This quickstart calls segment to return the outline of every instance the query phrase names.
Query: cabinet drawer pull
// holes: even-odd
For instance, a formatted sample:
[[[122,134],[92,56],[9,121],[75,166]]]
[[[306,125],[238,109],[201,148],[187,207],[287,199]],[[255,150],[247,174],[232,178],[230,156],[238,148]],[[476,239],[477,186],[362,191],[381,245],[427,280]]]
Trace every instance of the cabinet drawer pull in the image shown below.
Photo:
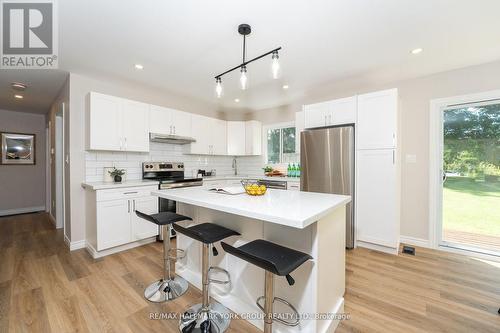
[[[136,194],[139,192],[135,191],[133,192],[124,192],[125,195],[132,194]]]
[[[130,202],[128,199],[128,213],[130,213]]]

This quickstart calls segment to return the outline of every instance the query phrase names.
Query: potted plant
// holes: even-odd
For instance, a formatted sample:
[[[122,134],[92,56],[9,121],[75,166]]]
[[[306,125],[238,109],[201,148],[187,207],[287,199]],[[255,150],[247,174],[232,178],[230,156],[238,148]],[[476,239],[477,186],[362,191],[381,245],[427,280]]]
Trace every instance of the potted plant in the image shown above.
[[[115,167],[114,166],[113,170],[107,172],[113,177],[114,181],[114,182],[119,183],[122,181],[122,177],[125,173],[125,170],[123,169],[118,169]]]

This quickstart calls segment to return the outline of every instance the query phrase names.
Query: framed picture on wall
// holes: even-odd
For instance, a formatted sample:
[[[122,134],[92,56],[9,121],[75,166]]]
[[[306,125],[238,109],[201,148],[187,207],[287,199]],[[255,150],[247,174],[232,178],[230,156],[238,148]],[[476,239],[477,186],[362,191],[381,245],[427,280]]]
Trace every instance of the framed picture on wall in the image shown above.
[[[35,134],[10,133],[2,132],[1,135],[1,164],[8,165],[35,165],[35,145],[36,141]]]

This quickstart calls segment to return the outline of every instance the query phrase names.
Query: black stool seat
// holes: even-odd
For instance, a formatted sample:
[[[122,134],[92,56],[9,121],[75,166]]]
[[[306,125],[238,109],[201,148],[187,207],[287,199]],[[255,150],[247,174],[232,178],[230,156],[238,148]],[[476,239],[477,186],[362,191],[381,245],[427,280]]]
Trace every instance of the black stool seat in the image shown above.
[[[149,221],[158,225],[165,225],[185,220],[192,220],[192,218],[171,212],[162,212],[154,214],[149,215],[141,212],[140,211],[136,211],[137,216]]]
[[[187,228],[185,228],[176,224],[173,225],[175,231],[206,244],[211,244],[219,241],[228,237],[236,235],[241,235],[235,231],[216,224],[210,223],[203,223]]]
[[[221,244],[224,250],[228,253],[232,254],[261,268],[279,276],[287,276],[306,261],[313,258],[308,254],[301,252],[264,240],[255,240],[237,248],[223,242]]]

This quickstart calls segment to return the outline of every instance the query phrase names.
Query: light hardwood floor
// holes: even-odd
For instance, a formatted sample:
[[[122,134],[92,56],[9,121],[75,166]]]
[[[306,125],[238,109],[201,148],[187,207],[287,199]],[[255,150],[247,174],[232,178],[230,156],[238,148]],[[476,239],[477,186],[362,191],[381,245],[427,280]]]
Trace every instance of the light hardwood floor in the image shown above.
[[[191,286],[187,294],[171,303],[153,304],[143,299],[143,288],[161,274],[161,244],[150,244],[95,261],[83,250],[69,252],[64,244],[61,231],[54,230],[45,213],[0,218],[0,332],[177,332],[177,320],[151,320],[150,314],[177,313],[200,299],[200,292]],[[500,265],[451,254],[418,248],[416,256],[391,256],[363,249],[350,250],[347,255],[347,286],[345,310],[352,317],[342,323],[336,332],[500,332],[500,317],[497,313],[500,302]],[[259,332],[254,327],[243,321],[232,321],[230,332]]]

